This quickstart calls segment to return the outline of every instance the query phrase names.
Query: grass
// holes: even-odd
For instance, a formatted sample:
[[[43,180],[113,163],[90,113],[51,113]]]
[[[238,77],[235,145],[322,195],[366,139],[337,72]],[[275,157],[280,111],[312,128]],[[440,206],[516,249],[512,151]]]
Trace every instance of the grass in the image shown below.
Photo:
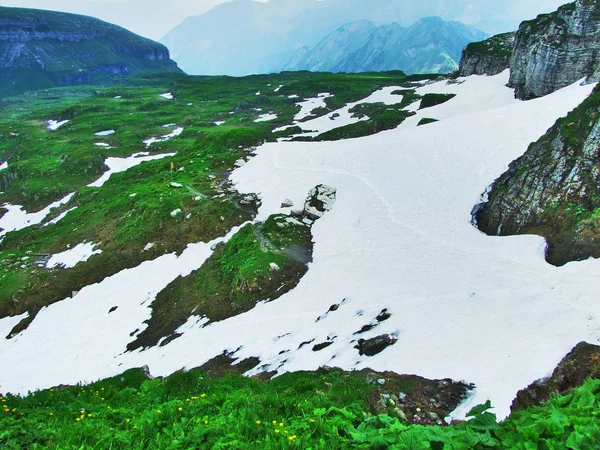
[[[0,446],[5,449],[150,449],[208,448],[215,449],[290,449],[294,448],[331,449],[349,448],[364,449],[496,449],[563,448],[583,450],[594,449],[600,438],[598,411],[600,404],[600,380],[591,379],[569,393],[554,396],[544,405],[513,413],[505,422],[498,423],[488,404],[476,407],[470,413],[472,420],[448,426],[412,425],[394,416],[374,413],[370,399],[376,387],[368,383],[363,372],[349,373],[334,369],[286,374],[270,381],[233,375],[211,380],[201,369],[176,373],[166,378],[149,379],[142,370],[132,369],[118,376],[85,386],[59,387],[33,393],[25,397],[6,395],[1,397],[0,428]]]
[[[369,104],[361,104],[354,107],[350,111],[354,116],[367,119],[358,122],[337,128],[321,134],[313,139],[316,141],[331,141],[361,137],[371,135],[379,132],[396,128],[399,125],[407,118],[416,113],[404,110],[403,104],[393,105],[386,105],[383,103],[373,103]]]
[[[456,94],[441,94],[429,93],[422,96],[421,103],[419,109],[420,110],[428,108],[442,104],[450,100],[456,96]]]
[[[212,321],[219,321],[252,309],[259,301],[274,300],[294,288],[307,271],[306,263],[311,260],[312,246],[310,228],[299,222],[288,223],[286,215],[270,216],[264,223],[246,224],[226,243],[218,245],[202,267],[188,276],[177,279],[158,295],[152,306],[152,316],[148,322],[148,327],[127,346],[129,350],[156,345],[163,338],[168,338],[164,343],[179,336],[175,331],[193,315],[205,317]]]
[[[509,32],[507,33],[499,34],[483,41],[468,44],[465,50],[466,54],[481,54],[492,55],[504,59],[508,59],[512,56],[515,32]]]

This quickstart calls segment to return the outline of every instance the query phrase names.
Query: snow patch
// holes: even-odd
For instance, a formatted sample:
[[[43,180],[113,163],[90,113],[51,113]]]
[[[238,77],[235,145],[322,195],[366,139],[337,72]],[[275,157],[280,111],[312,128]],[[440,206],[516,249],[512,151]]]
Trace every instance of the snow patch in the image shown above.
[[[55,131],[59,128],[65,124],[69,122],[69,120],[58,121],[54,120],[48,120],[47,123],[47,129],[51,131]]]
[[[110,169],[102,175],[98,180],[88,185],[88,187],[100,187],[104,185],[114,173],[123,172],[146,161],[157,160],[176,155],[173,153],[168,153],[150,156],[145,152],[141,152],[126,158],[106,158],[105,163]]]
[[[149,148],[153,143],[160,142],[165,142],[171,139],[180,135],[184,131],[184,127],[177,127],[170,133],[166,135],[164,135],[160,137],[152,137],[142,142],[146,145],[146,148]]]
[[[312,115],[312,111],[318,108],[323,108],[327,106],[325,100],[330,97],[333,97],[333,95],[329,93],[319,93],[317,97],[307,99],[302,102],[296,103],[301,108],[294,118],[293,120],[297,122]]]
[[[297,136],[304,136],[315,137],[321,134],[332,130],[336,128],[348,125],[370,119],[367,117],[357,118],[350,110],[360,104],[373,103],[383,103],[387,105],[392,105],[400,103],[403,99],[403,95],[394,95],[393,92],[401,88],[397,86],[392,86],[383,88],[374,92],[367,97],[359,101],[348,104],[345,106],[324,116],[303,122],[298,122],[297,116],[292,124],[274,129],[273,133],[284,131],[289,128],[296,126],[300,127],[305,132]]]
[[[17,231],[30,226],[40,224],[50,212],[53,209],[68,203],[74,194],[72,193],[49,205],[45,208],[35,213],[28,213],[19,205],[14,205],[6,203],[1,206],[5,209],[8,211],[0,218],[0,238],[12,231]]]
[[[92,256],[103,252],[100,250],[94,250],[100,244],[90,243],[86,243],[84,242],[64,252],[53,255],[48,261],[45,268],[53,268],[60,266],[63,268],[72,268],[81,262],[85,262]]]
[[[6,161],[1,164],[0,165],[0,171],[4,170],[8,168],[8,161],[7,163]]]
[[[107,130],[94,133],[94,135],[99,136],[108,136],[113,134],[116,133],[116,130],[112,129],[111,130]]]
[[[226,123],[226,121],[215,121],[214,123],[216,126],[220,126]]]
[[[171,100],[175,97],[169,92],[165,93],[159,94],[159,97],[170,100]]]
[[[268,113],[266,114],[261,115],[256,119],[253,121],[256,123],[270,121],[277,119],[278,115],[273,113]]]

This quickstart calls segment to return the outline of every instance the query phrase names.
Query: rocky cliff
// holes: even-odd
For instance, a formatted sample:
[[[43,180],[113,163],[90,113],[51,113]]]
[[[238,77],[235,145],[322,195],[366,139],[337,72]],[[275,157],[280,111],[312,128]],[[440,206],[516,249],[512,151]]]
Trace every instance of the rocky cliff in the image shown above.
[[[25,90],[67,85],[106,82],[122,76],[154,72],[179,72],[176,63],[170,59],[168,49],[163,45],[136,35],[120,27],[87,16],[31,9],[0,7],[0,95],[16,94]]]
[[[527,99],[546,95],[585,77],[592,81],[598,81],[600,77],[600,2],[592,0],[578,0],[560,7],[555,13],[541,15],[533,20],[522,23],[515,37],[515,47],[511,65],[511,74],[509,85],[515,88],[516,98]]]
[[[547,261],[560,266],[569,261],[586,259],[590,257],[600,257],[600,127],[600,86],[591,95],[565,118],[560,119],[539,141],[531,145],[524,155],[510,164],[508,171],[495,181],[490,192],[488,202],[477,206],[474,211],[479,228],[490,235],[536,234],[546,237],[548,242]]]
[[[515,31],[494,36],[486,40],[469,44],[464,48],[461,59],[459,69],[459,74],[464,77],[472,75],[497,75],[510,67],[510,61],[513,51],[515,36]]]

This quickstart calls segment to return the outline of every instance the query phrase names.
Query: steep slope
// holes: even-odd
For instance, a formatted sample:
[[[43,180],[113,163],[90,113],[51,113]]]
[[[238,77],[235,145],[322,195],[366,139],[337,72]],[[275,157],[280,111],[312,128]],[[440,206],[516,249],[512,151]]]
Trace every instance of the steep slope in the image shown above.
[[[479,42],[473,42],[466,46],[461,57],[459,69],[459,76],[466,77],[472,75],[496,75],[509,68],[514,46],[515,32],[510,32],[494,36],[486,40]]]
[[[560,120],[538,141],[530,146],[526,153],[511,164],[508,171],[495,181],[491,188],[488,201],[477,209],[476,216],[479,228],[490,235],[538,234],[548,238],[547,258],[549,262],[559,265],[575,260],[582,260],[591,257],[600,257],[600,198],[598,190],[600,183],[600,157],[598,150],[600,143],[600,88],[596,88],[591,96],[565,118]]]
[[[316,71],[323,70],[335,72],[353,72],[401,70],[407,73],[447,73],[457,69],[461,52],[466,44],[483,39],[486,34],[457,22],[447,22],[435,16],[419,20],[406,30],[396,23],[377,27],[366,21],[359,22],[344,26],[329,35],[314,48],[307,52],[303,50],[304,56],[294,58],[294,63],[286,65],[285,70],[307,70]]]
[[[170,59],[168,49],[162,45],[134,34],[120,27],[86,16],[31,9],[0,7],[0,95],[8,95],[32,89],[80,84],[103,83],[124,76],[155,72],[179,72],[176,63]]]
[[[592,81],[599,81],[600,74],[600,2],[585,0],[578,0],[561,7],[554,13],[539,16],[534,20],[523,22],[519,28],[515,38],[514,54],[512,59],[510,85],[515,88],[517,98],[526,99],[545,95],[585,77]]]
[[[161,41],[167,45],[183,70],[191,74],[218,75],[242,75],[280,71],[303,46],[313,47],[329,34],[345,24],[365,20],[380,24],[398,23],[405,28],[423,17],[438,16],[448,20],[460,21],[489,33],[505,32],[515,29],[520,21],[531,17],[542,9],[550,10],[560,4],[561,0],[549,0],[523,7],[522,2],[515,0],[500,2],[496,0],[482,0],[475,3],[470,0],[458,0],[451,2],[441,2],[437,0],[386,0],[375,2],[366,2],[362,0],[306,0],[301,2],[289,0],[271,0],[267,3],[250,0],[234,0],[219,5],[207,13],[187,19],[168,33]],[[455,58],[458,62],[459,53]]]

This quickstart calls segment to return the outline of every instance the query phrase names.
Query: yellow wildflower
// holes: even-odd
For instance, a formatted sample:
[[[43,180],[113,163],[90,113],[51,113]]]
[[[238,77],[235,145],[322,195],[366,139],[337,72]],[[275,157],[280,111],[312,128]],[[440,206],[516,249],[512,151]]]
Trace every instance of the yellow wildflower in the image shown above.
[[[284,423],[279,423],[280,428],[281,427],[284,427]]]
[[[80,421],[80,418],[78,418],[74,419],[78,422]]]
[[[275,429],[275,433],[278,433],[276,434],[280,433],[280,430],[279,429]]]
[[[261,423],[260,419],[259,421],[258,419],[256,422],[257,425],[260,425]]]
[[[178,407],[178,411],[182,412],[181,411],[184,409],[182,407]]]
[[[157,410],[157,413],[160,414],[163,412],[161,410]]]

